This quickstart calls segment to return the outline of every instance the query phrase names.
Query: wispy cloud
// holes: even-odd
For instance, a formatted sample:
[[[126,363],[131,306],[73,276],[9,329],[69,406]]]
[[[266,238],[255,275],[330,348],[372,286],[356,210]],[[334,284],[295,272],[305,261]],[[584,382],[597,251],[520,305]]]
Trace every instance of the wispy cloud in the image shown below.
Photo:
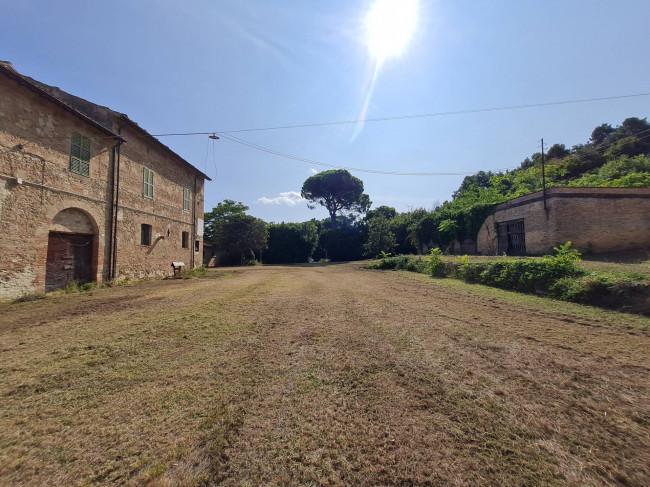
[[[313,174],[317,174],[319,172],[316,169],[312,168],[310,168],[310,172]]]
[[[270,198],[263,196],[254,201],[255,203],[266,204],[272,204],[281,205],[294,206],[306,200],[302,198],[299,192],[293,191],[279,193],[277,197]]]

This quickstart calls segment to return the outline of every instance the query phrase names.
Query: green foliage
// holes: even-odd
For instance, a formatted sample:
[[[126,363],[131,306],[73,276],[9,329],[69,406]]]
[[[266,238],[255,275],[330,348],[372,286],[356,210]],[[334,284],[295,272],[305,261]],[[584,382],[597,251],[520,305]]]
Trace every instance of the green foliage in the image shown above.
[[[374,218],[382,216],[387,220],[393,219],[397,216],[397,212],[395,208],[383,205],[374,209],[368,210],[365,218],[367,222]]]
[[[365,237],[360,228],[349,225],[339,228],[325,228],[321,234],[319,246],[325,253],[325,257],[333,261],[347,261],[358,260],[362,258]]]
[[[584,187],[646,187],[650,186],[650,156],[646,155],[637,155],[632,157],[625,155],[620,157],[612,159],[601,167],[595,171],[585,174],[580,178],[570,182],[569,186]]]
[[[268,248],[263,257],[265,263],[275,264],[282,263],[292,263],[307,262],[314,252],[318,244],[319,240],[318,225],[312,221],[300,223],[291,223],[269,224],[269,231]]]
[[[183,271],[181,275],[186,278],[200,278],[205,277],[209,275],[209,271],[206,265],[201,265],[203,266],[195,267],[194,269]]]
[[[209,212],[204,213],[204,240],[211,242],[215,242],[221,229],[221,225],[228,221],[228,219],[234,215],[243,215],[249,208],[249,207],[240,202],[235,202],[234,200],[226,199],[224,201],[217,204],[218,205]]]
[[[555,257],[558,261],[566,263],[568,265],[575,264],[581,262],[581,253],[576,249],[572,247],[572,241],[567,241],[566,243],[562,244],[557,247],[553,247],[556,253]]]
[[[594,272],[578,278],[567,277],[557,280],[549,289],[549,295],[557,299],[610,308],[621,308],[627,306],[634,305],[637,300],[650,297],[650,283],[647,279],[630,276],[614,276],[603,273]]]
[[[243,264],[245,259],[246,254],[256,250],[261,250],[265,248],[268,240],[268,232],[265,222],[252,216],[243,214],[234,214],[219,226],[219,232],[216,236],[215,241],[215,246],[229,254],[236,254],[240,256],[240,263]]]
[[[447,269],[445,263],[442,258],[443,252],[438,248],[433,248],[430,252],[425,261],[425,265],[424,267],[427,273],[434,277],[445,277],[447,274]]]
[[[395,236],[388,221],[382,214],[371,219],[368,224],[368,239],[364,246],[364,256],[369,257],[375,257],[383,253],[391,253],[397,245]]]
[[[363,193],[364,189],[363,182],[350,174],[347,170],[328,170],[313,175],[304,182],[301,192],[302,197],[310,202],[309,206],[312,210],[317,204],[326,208],[329,212],[333,229],[337,227],[337,214],[345,209],[353,214],[365,213],[371,205],[368,195]]]
[[[440,232],[447,233],[451,233],[455,232],[458,228],[458,225],[456,221],[450,218],[449,218],[440,222],[438,229]]]
[[[650,187],[650,126],[646,119],[631,117],[615,128],[608,124],[603,124],[595,128],[588,144],[574,146],[570,151],[562,144],[554,144],[547,152],[545,171],[547,186],[626,187]],[[453,200],[442,205],[442,209],[452,212],[467,211],[478,205],[494,205],[516,197],[525,195],[542,189],[542,154],[538,152],[523,161],[518,169],[503,173],[481,172],[465,178],[459,188],[453,195]],[[426,243],[427,239],[444,247],[444,240],[428,229],[416,230],[414,234],[419,244]],[[454,215],[438,218],[439,223],[448,218],[456,219],[460,226],[454,238],[475,238],[474,228],[463,228],[463,224]]]
[[[546,256],[540,259],[502,260],[498,260],[486,263],[469,263],[468,259],[464,260],[457,272],[457,276],[467,282],[476,283],[527,293],[547,294],[551,286],[560,279],[583,275],[584,271],[577,267],[576,263],[580,261],[580,255],[578,251],[570,247],[572,243],[568,242],[563,245],[556,247],[556,256]]]
[[[420,273],[426,273],[426,263],[416,258],[405,255],[400,255],[392,257],[384,257],[379,262],[367,264],[367,269],[374,269],[385,270],[389,269],[402,270]]]

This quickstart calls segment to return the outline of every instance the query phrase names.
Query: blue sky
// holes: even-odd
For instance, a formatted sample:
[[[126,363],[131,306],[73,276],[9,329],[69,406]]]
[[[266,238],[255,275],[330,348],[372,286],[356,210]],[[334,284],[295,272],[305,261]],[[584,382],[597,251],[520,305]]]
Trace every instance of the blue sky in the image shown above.
[[[364,20],[375,0],[120,1],[102,2],[76,1],[0,0],[3,27],[0,31],[0,59],[11,61],[19,72],[124,113],[153,133],[222,131],[357,119],[361,112],[375,64],[367,49]],[[420,0],[418,27],[403,54],[382,63],[366,116],[374,118],[497,107],[650,92],[650,64],[647,59],[650,4],[647,0]],[[516,167],[525,157],[538,150],[539,139],[569,146],[586,141],[592,128],[601,123],[619,124],[627,116],[650,116],[650,96],[590,103],[367,123],[355,137],[355,124],[239,133],[234,135],[261,146],[324,163],[389,171],[418,172],[463,172]],[[244,202],[252,214],[268,221],[300,221],[328,216],[323,209],[311,210],[295,197],[305,179],[322,167],[285,159],[223,139],[213,142],[205,136],[163,137],[162,141],[214,179],[206,187],[206,210],[226,198]],[[353,173],[362,179],[374,206],[389,205],[403,211],[448,200],[463,176],[425,177],[389,176]]]

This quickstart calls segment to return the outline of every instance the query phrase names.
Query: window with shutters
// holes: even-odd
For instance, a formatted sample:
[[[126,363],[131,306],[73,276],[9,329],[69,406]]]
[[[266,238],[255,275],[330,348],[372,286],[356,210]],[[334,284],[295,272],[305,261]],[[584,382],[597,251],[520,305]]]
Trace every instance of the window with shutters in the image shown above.
[[[89,176],[90,154],[90,140],[78,133],[74,132],[72,135],[69,168],[70,171],[84,176]]]
[[[183,188],[183,210],[185,211],[189,211],[190,209],[190,190],[187,188]]]
[[[141,245],[148,246],[152,245],[151,244],[152,226],[148,224],[141,224]]]
[[[143,195],[145,198],[152,199],[154,198],[154,172],[146,167],[143,170]]]

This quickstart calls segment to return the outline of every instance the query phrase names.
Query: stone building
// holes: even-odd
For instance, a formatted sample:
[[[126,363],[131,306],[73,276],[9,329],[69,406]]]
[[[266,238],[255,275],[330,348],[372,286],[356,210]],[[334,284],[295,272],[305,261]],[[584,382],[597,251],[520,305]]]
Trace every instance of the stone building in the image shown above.
[[[20,74],[7,62],[0,62],[0,299],[14,298],[25,294],[53,290],[74,281],[98,283],[120,277],[149,277],[171,275],[171,261],[184,262],[189,269],[202,264],[203,206],[204,181],[209,178],[123,114],[79,98]]]
[[[546,189],[546,195],[541,191],[513,199],[498,206],[493,214],[485,220],[477,236],[477,249],[479,254],[490,255],[536,255],[552,253],[555,246],[570,241],[580,252],[597,253],[650,248],[650,188],[558,188]]]

